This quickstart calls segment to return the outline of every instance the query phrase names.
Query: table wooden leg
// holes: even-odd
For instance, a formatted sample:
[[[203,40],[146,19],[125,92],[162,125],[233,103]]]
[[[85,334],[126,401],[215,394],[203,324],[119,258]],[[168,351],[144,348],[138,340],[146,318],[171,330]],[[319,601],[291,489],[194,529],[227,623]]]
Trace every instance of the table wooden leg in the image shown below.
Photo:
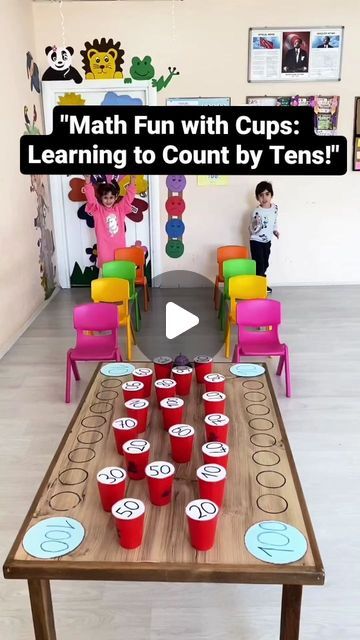
[[[33,621],[35,636],[36,640],[56,640],[56,636],[51,595],[50,584],[49,580],[41,579],[29,579],[28,583],[31,605]]]
[[[283,585],[282,598],[281,618],[280,635],[280,640],[298,640],[299,638],[300,619],[302,591],[302,585]]]

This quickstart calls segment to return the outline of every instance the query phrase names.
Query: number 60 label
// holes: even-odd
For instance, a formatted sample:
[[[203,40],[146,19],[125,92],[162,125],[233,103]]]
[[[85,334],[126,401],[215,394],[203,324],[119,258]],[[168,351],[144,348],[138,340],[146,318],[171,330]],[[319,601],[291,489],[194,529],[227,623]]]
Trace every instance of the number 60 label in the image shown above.
[[[257,558],[266,562],[276,564],[286,564],[297,561],[303,557],[307,550],[307,541],[304,535],[295,527],[279,521],[263,521],[254,525],[248,529],[245,535],[245,546],[250,553]]]
[[[54,517],[44,519],[33,526],[27,531],[23,539],[23,547],[28,554],[34,557],[45,559],[49,559],[59,557],[70,553],[80,545],[85,535],[85,530],[81,523],[74,519],[67,517]]]

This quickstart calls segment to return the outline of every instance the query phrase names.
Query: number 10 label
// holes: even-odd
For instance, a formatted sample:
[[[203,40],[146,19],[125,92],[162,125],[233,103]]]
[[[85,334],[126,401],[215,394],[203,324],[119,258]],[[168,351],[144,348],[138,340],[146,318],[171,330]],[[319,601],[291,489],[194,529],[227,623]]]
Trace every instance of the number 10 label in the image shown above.
[[[305,554],[307,550],[307,541],[304,535],[297,528],[279,521],[264,521],[256,524],[249,528],[245,535],[245,545],[247,549],[252,555],[261,560],[269,563],[278,564],[286,564],[294,562],[302,558]]]

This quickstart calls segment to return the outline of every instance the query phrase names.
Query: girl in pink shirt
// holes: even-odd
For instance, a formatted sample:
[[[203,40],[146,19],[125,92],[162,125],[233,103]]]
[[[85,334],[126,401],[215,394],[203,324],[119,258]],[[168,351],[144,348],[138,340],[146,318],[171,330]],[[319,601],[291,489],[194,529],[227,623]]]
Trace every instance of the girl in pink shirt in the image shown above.
[[[126,247],[125,234],[125,218],[126,214],[131,212],[131,204],[136,194],[135,185],[136,176],[131,176],[131,181],[128,187],[125,195],[120,202],[116,202],[119,194],[119,192],[113,184],[104,183],[99,185],[97,191],[98,198],[96,197],[94,187],[90,180],[90,175],[84,175],[86,184],[84,189],[87,201],[86,212],[94,217],[95,228],[95,232],[97,240],[98,264],[99,268],[102,268],[103,263],[114,260],[115,249]]]

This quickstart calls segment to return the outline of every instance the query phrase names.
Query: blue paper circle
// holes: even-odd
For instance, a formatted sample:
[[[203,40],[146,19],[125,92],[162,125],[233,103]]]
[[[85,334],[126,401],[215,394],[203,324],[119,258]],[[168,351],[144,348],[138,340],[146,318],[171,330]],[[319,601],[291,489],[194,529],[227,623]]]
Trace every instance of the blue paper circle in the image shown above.
[[[119,377],[131,374],[135,368],[133,365],[126,363],[109,363],[100,368],[100,372],[104,375],[112,377]]]
[[[34,557],[45,559],[49,559],[63,556],[70,553],[80,545],[85,535],[85,530],[82,524],[76,520],[72,518],[62,516],[58,517],[47,518],[39,522],[30,528],[26,533],[22,542],[25,552]]]
[[[252,363],[240,363],[234,365],[230,368],[230,372],[234,375],[238,377],[251,377],[258,376],[264,373],[266,369],[260,365]]]
[[[245,545],[248,551],[258,559],[268,563],[277,564],[286,564],[294,562],[302,558],[305,554],[307,550],[307,541],[304,535],[295,527],[279,521],[262,521],[250,527],[245,534]]]

